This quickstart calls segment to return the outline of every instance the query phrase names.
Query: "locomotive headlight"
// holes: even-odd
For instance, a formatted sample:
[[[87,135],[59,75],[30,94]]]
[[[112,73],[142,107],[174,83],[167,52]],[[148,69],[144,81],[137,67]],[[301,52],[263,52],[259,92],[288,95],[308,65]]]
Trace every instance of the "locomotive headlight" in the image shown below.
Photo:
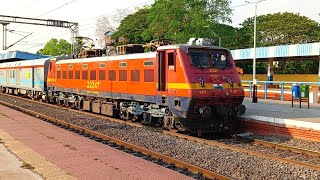
[[[212,115],[212,111],[210,107],[208,106],[204,106],[204,107],[199,109],[199,113],[205,118],[210,118]]]

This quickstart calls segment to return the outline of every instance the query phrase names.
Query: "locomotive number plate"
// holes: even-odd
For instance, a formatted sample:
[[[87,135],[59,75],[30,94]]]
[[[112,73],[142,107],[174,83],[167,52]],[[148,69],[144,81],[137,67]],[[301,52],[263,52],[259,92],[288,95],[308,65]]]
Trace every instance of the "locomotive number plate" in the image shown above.
[[[88,81],[87,82],[87,88],[90,89],[99,89],[100,82]]]

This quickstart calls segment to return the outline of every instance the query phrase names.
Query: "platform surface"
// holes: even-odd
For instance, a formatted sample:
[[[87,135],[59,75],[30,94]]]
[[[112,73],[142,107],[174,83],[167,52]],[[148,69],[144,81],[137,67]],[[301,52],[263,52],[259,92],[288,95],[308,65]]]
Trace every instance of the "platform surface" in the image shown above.
[[[150,162],[89,139],[55,126],[43,121],[0,105],[0,138],[10,151],[20,158],[26,163],[35,168],[35,171],[47,179],[93,179],[97,180],[102,179],[157,179],[170,179],[174,180],[179,179],[192,179],[192,178]],[[2,167],[4,162],[0,161],[0,167]]]
[[[299,102],[295,101],[294,103],[294,107],[292,107],[291,101],[286,101],[263,99],[258,99],[258,103],[253,103],[251,98],[246,97],[243,103],[247,109],[246,114],[240,117],[249,119],[253,119],[258,121],[262,121],[269,122],[277,124],[284,124],[290,126],[294,126],[300,128],[305,128],[312,129],[320,131],[320,104],[310,104],[309,110],[307,107],[307,103],[302,103],[302,109],[299,105]]]

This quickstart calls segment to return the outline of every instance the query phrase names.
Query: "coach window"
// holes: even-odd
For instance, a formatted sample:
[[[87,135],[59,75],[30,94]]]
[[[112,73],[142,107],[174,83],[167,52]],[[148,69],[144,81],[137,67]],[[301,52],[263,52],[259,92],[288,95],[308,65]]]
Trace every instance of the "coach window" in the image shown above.
[[[88,65],[87,64],[83,64],[82,67],[84,69],[88,69]]]
[[[69,65],[68,67],[69,69],[73,69],[73,65]]]
[[[154,69],[145,69],[144,72],[144,82],[154,82]]]
[[[61,66],[59,65],[57,65],[57,69],[61,69]]]
[[[96,70],[90,70],[90,80],[96,80]]]
[[[168,52],[168,67],[169,69],[173,69],[175,72],[175,56],[174,52],[170,52],[169,54]]]
[[[75,72],[75,79],[80,79],[80,72],[81,71],[77,70]]]
[[[57,71],[57,79],[60,79],[61,77],[61,71]]]
[[[63,79],[67,79],[67,71],[62,71],[62,77]]]
[[[82,71],[82,80],[88,80],[88,71]]]
[[[119,70],[119,81],[127,81],[127,70]]]
[[[134,82],[140,82],[140,70],[131,70],[131,81]]]
[[[69,72],[68,77],[69,79],[73,79],[73,71],[69,71],[68,74]]]

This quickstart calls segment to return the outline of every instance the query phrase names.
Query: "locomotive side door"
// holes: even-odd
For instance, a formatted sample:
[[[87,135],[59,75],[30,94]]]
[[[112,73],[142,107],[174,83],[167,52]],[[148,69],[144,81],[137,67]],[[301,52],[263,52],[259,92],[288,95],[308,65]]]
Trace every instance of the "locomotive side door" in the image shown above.
[[[167,89],[167,70],[166,51],[158,51],[158,91],[166,91]]]

